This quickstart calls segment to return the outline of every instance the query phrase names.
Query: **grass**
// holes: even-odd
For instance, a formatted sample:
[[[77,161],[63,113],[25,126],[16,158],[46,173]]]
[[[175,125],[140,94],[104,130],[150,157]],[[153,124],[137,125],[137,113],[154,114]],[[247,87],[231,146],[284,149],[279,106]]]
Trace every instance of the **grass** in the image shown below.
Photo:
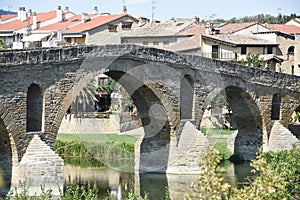
[[[222,160],[226,160],[230,158],[229,157],[231,156],[231,154],[228,150],[227,148],[228,146],[227,142],[216,142],[214,146],[215,149],[219,151],[221,156]]]
[[[217,128],[200,128],[201,132],[205,134],[206,135],[218,134],[221,135],[229,135],[233,134],[236,130],[221,129]]]
[[[60,133],[59,135],[58,133],[57,140],[58,140],[66,142],[77,141],[83,141],[89,143],[102,143],[109,142],[116,143],[120,143],[135,144],[136,140],[137,142],[138,137],[133,136],[129,135],[109,134],[68,134]]]

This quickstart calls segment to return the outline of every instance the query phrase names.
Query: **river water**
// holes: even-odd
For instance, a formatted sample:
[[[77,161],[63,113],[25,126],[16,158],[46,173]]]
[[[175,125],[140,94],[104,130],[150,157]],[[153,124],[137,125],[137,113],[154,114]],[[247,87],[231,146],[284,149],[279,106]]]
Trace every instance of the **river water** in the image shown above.
[[[192,191],[191,184],[198,180],[198,175],[161,174],[157,173],[135,173],[132,171],[122,170],[115,168],[103,168],[91,167],[83,168],[75,166],[66,165],[64,169],[65,179],[65,183],[74,183],[86,184],[89,182],[96,183],[97,187],[99,190],[99,195],[100,199],[104,199],[109,194],[113,195],[117,199],[126,199],[129,190],[134,188],[135,192],[143,196],[146,192],[148,195],[150,200],[164,199],[167,187],[171,200],[179,200],[183,199],[185,195]],[[251,175],[251,168],[249,163],[241,163],[237,164],[229,163],[224,170],[220,173],[224,179],[224,181],[229,183],[234,187],[240,187],[240,183],[245,182],[244,178]]]

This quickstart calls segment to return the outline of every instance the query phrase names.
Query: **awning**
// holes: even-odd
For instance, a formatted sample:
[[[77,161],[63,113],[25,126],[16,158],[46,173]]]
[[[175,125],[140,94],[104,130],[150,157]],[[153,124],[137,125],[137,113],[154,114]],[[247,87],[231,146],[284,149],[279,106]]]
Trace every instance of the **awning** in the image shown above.
[[[40,41],[44,38],[50,35],[51,34],[32,34],[28,36],[24,36],[22,40],[24,42],[29,42]]]

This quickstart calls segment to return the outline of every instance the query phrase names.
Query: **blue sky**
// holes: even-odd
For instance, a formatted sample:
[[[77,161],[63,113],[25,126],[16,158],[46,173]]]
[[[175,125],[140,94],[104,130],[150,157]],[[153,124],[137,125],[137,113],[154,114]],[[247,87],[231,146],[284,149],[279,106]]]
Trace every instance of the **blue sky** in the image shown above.
[[[235,17],[251,16],[262,13],[265,14],[277,15],[278,11],[283,14],[288,14],[295,13],[300,15],[300,0],[155,0],[154,18],[164,21],[174,17],[180,17],[191,18],[194,16],[198,16],[202,19],[219,18],[228,19]],[[123,0],[0,0],[0,8],[7,10],[7,9],[17,11],[19,6],[25,6],[27,11],[30,7],[34,12],[43,12],[56,9],[59,4],[61,7],[69,6],[70,10],[78,14],[85,12],[90,14],[95,6],[99,6],[100,12],[118,13],[122,12]],[[136,17],[143,16],[151,18],[152,16],[152,0],[125,0],[128,9],[128,13]]]

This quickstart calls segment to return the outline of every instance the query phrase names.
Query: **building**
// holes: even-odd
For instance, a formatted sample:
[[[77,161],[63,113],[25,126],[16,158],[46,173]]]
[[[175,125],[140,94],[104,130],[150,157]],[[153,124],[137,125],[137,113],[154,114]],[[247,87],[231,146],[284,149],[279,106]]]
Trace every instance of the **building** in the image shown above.
[[[121,14],[113,14],[105,13],[95,17],[91,18],[87,16],[81,23],[71,27],[64,31],[62,35],[65,41],[69,43],[78,44],[94,44],[98,45],[102,44],[120,44],[121,42],[120,35],[125,32],[131,30],[138,23],[138,19],[137,19],[130,15],[125,12]]]
[[[29,10],[26,13],[25,7],[20,7],[18,12],[15,17],[13,14],[2,18],[4,19],[0,25],[0,39],[5,42],[7,46],[15,49],[19,49],[24,47],[24,43],[29,42],[29,38],[25,38],[30,35],[32,31],[39,28],[56,22],[60,22],[74,15],[73,13],[67,10],[63,11],[59,5],[57,9],[52,11],[44,13],[36,13]]]
[[[144,23],[139,26],[132,31],[127,33],[121,37],[121,43],[127,43],[163,49],[167,49],[167,47],[177,43],[189,37],[190,36],[184,35],[177,35],[177,33],[191,26],[196,23],[199,23],[199,18],[195,18],[193,19],[172,19],[164,23],[156,22],[148,23]]]

